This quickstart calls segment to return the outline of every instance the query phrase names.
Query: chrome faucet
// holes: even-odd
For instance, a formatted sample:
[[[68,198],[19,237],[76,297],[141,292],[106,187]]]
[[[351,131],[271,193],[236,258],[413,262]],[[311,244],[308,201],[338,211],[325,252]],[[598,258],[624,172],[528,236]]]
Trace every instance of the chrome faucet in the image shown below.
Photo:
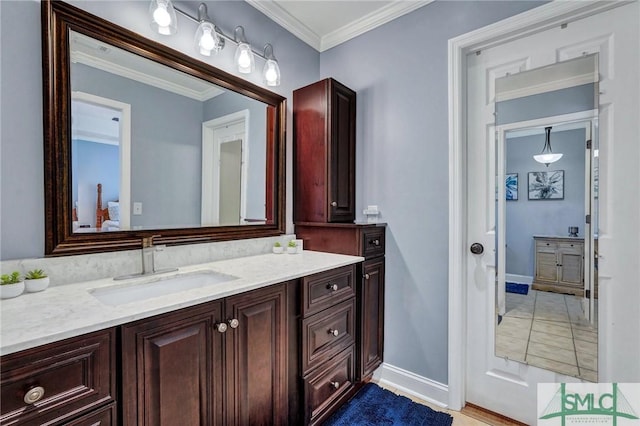
[[[153,239],[157,236],[142,237],[142,272],[138,273],[114,277],[114,280],[121,280],[143,276],[163,273],[177,271],[177,268],[172,268],[156,269],[155,264],[155,253],[164,250],[165,245],[154,245]]]

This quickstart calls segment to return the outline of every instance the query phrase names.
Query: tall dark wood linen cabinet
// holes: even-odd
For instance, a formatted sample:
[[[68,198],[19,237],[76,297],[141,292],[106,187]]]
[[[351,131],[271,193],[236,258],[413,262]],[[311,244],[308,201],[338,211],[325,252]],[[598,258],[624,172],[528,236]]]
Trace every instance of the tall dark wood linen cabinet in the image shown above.
[[[356,92],[330,78],[293,91],[294,169],[294,219],[296,236],[304,241],[304,249],[362,256],[366,260],[357,266],[354,280],[355,294],[355,379],[352,391],[341,395],[334,391],[327,391],[327,401],[316,401],[305,394],[304,399],[307,423],[316,424],[325,419],[366,382],[370,380],[375,369],[382,363],[384,338],[385,244],[385,224],[355,223],[355,150]],[[333,365],[341,359],[342,354],[333,357],[334,362],[317,368],[310,377],[302,375],[303,384],[318,376],[331,376]],[[314,408],[320,405],[325,408],[315,416]],[[314,387],[313,396],[326,394]],[[331,386],[334,381],[328,380],[325,386]],[[305,393],[312,388],[305,386]],[[337,400],[330,400],[334,394]]]

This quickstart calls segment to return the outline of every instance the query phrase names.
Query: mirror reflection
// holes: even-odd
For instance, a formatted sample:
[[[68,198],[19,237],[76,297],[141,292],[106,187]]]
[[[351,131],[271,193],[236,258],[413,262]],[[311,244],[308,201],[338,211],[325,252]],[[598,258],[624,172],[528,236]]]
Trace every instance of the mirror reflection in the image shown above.
[[[497,210],[498,274],[496,284],[497,313],[495,334],[495,355],[597,383],[598,304],[597,299],[597,139],[598,75],[597,54],[505,77],[496,80],[497,181],[506,183],[498,189]]]
[[[70,31],[71,64],[70,68],[72,125],[71,173],[72,179],[72,219],[74,233],[147,229],[164,229],[268,223],[271,213],[266,211],[267,161],[267,104],[228,90],[76,32]]]

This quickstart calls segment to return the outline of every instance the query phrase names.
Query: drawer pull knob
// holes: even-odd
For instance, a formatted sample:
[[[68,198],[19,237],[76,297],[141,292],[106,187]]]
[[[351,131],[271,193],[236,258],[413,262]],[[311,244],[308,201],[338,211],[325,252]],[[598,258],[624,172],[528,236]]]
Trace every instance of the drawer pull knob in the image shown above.
[[[36,386],[28,390],[25,395],[23,400],[27,404],[32,404],[42,399],[45,393],[45,392],[44,388],[40,386]]]
[[[370,278],[370,275],[367,273],[365,273],[363,277],[367,280],[371,279]]]
[[[215,325],[217,332],[223,333],[227,331],[227,327],[228,328],[226,323],[219,323]]]
[[[330,291],[336,292],[338,289],[339,288],[337,284],[331,284],[330,282],[327,286],[327,289],[332,290]]]
[[[380,243],[379,239],[373,239],[375,240],[370,240],[370,245],[379,246],[380,244]]]
[[[328,333],[336,337],[339,336],[339,330],[335,329],[331,329],[327,331],[329,332]]]
[[[234,318],[228,321],[230,327],[234,329],[238,328],[239,324],[239,320]]]
[[[334,202],[331,202],[331,206],[336,207],[337,206],[337,202],[336,201],[332,201]]]
[[[330,384],[333,388],[337,390],[340,386],[340,383],[337,381],[334,381],[330,382]]]

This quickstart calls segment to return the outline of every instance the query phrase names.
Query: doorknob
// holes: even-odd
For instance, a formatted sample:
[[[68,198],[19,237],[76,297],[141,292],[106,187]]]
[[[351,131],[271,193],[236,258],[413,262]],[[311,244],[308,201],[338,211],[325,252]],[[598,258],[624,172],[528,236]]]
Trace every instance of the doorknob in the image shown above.
[[[471,253],[476,254],[476,255],[481,254],[484,252],[484,248],[482,244],[478,243],[473,243],[470,248]]]

